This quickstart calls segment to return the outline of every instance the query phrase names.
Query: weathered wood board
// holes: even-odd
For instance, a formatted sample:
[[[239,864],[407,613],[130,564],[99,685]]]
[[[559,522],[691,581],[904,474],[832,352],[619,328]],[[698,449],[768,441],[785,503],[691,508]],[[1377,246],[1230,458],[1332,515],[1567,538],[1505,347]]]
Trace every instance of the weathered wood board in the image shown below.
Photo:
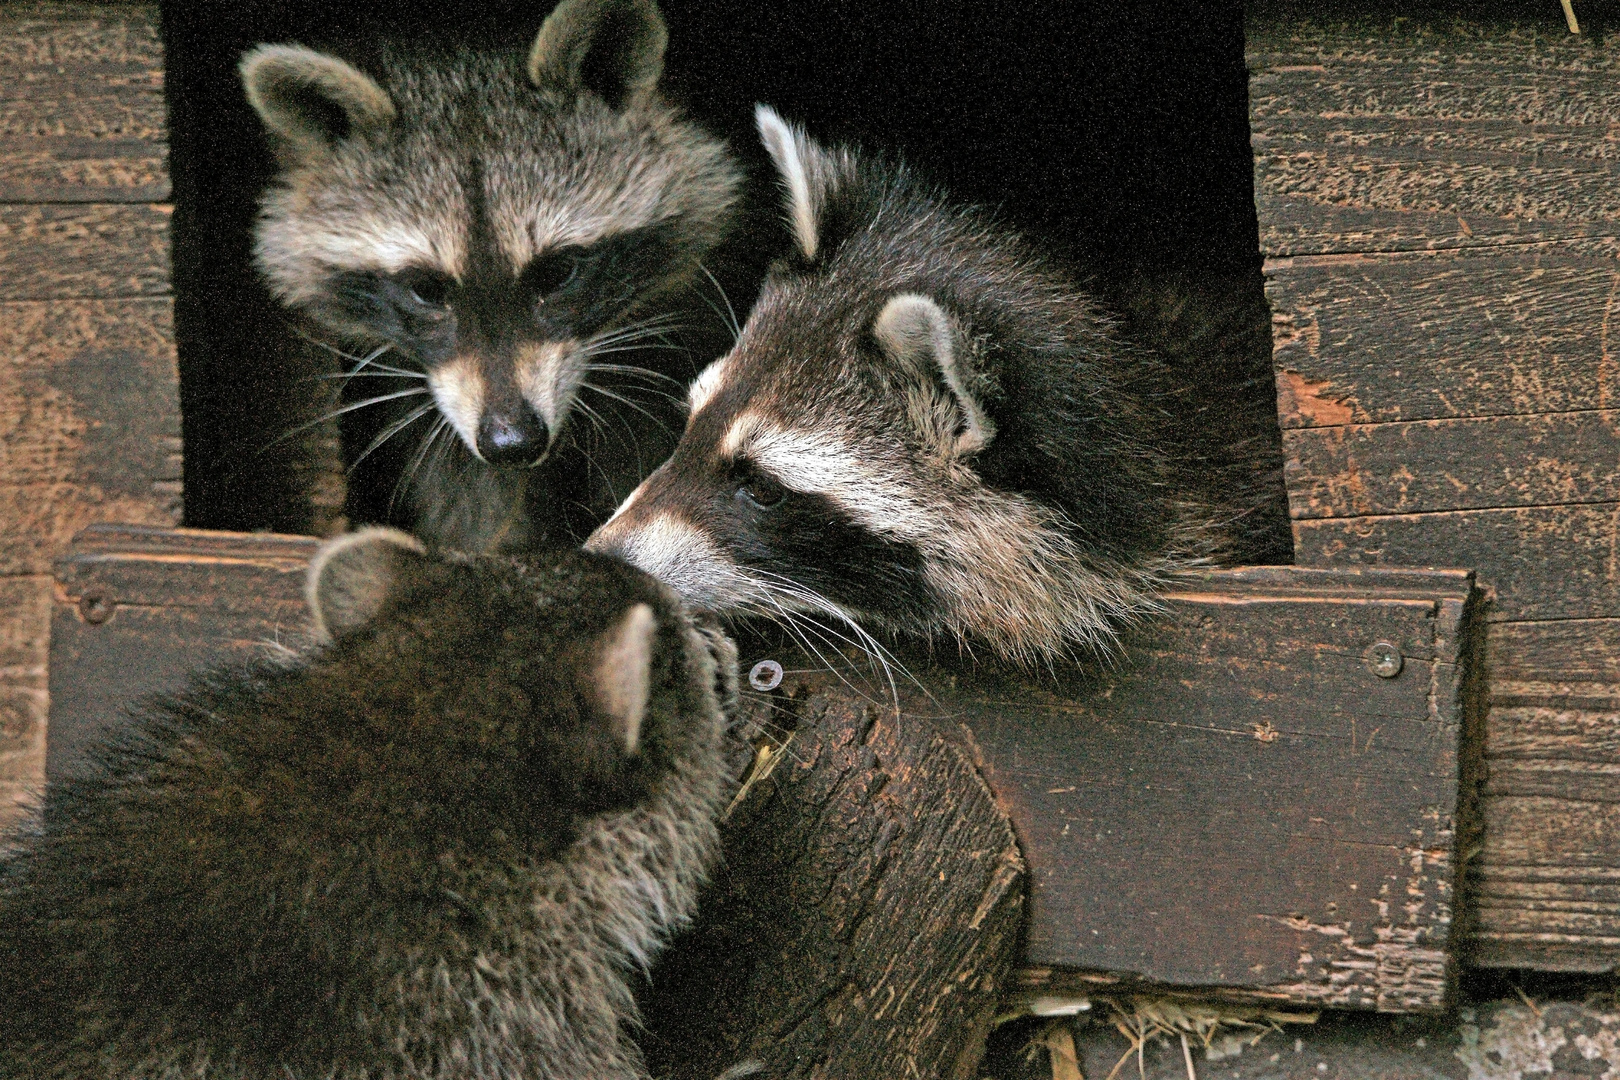
[[[844,837],[832,845],[875,866],[887,803],[878,788],[921,792],[917,775],[953,768],[925,732],[950,734],[970,752],[1016,829],[1031,875],[1023,960],[1026,983],[1080,973],[1097,987],[1191,986],[1239,998],[1409,1011],[1441,1008],[1450,976],[1458,799],[1474,591],[1463,571],[1317,570],[1281,567],[1212,572],[1170,593],[1170,609],[1106,670],[1012,679],[919,657],[904,658],[917,680],[898,679],[901,741],[896,742],[888,684],[862,669],[835,674],[791,650],[754,649],[747,662],[776,658],[788,672],[776,696],[775,730],[803,725],[764,804],[749,803],[742,827],[751,838],[730,859],[728,901],[757,946],[808,957],[827,943],[880,932],[849,913],[862,904],[898,904],[883,875],[850,879],[842,916],[825,907],[811,923],[774,918],[797,901],[768,891],[773,862],[831,865],[804,832],[835,825]],[[85,738],[115,717],[119,698],[178,685],[186,667],[303,641],[299,574],[314,542],[299,538],[95,526],[59,564],[52,644],[52,772],[62,776]],[[786,1008],[805,987],[737,958],[732,975]],[[855,1040],[867,998],[850,988],[822,1019]],[[714,1043],[739,1048],[739,1020]],[[851,744],[847,730],[866,719],[877,725]],[[871,945],[886,960],[899,944]],[[719,952],[740,957],[738,938]]]
[[[1610,335],[1620,297],[1620,177],[1611,124],[1620,111],[1620,38],[1569,35],[1555,4],[1515,25],[1420,17],[1390,6],[1381,14],[1300,16],[1301,9],[1262,4],[1250,8],[1248,46],[1256,190],[1297,561],[1313,565],[1468,565],[1488,588],[1490,720],[1485,730],[1482,849],[1472,863],[1477,912],[1472,960],[1485,965],[1604,971],[1620,962],[1620,838],[1606,776],[1620,774],[1613,701],[1620,679],[1620,577],[1614,553],[1620,522],[1620,379]]]
[[[121,520],[172,526],[180,520],[181,466],[178,384],[168,273],[169,192],[161,52],[155,6],[0,2],[0,249],[0,597],[0,822],[16,813],[43,781],[47,687],[46,663],[52,563],[77,531],[94,521]]]
[[[308,647],[308,614],[303,591],[305,569],[319,542],[311,538],[98,524],[83,531],[57,566],[50,646],[50,723],[46,774],[54,778],[72,771],[81,748],[119,718],[119,709],[147,694],[181,688],[189,672],[203,665],[250,661],[281,650]]]

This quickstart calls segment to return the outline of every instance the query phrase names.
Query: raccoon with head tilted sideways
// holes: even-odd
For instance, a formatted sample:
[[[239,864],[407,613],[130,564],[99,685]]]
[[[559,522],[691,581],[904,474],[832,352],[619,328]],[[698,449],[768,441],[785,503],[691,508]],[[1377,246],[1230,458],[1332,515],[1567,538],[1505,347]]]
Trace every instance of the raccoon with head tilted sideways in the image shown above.
[[[374,403],[374,441],[358,454],[389,454],[406,490],[404,510],[389,518],[434,544],[475,552],[565,541],[558,522],[580,510],[585,533],[669,450],[658,413],[672,364],[671,325],[698,306],[708,275],[702,264],[730,224],[741,175],[723,145],[677,113],[658,95],[667,31],[654,0],[563,0],[545,21],[526,56],[497,50],[419,51],[383,41],[367,67],[298,45],[262,45],[240,63],[247,96],[268,130],[281,166],[262,202],[254,257],[276,296],[359,364]]]
[[[157,700],[97,754],[97,772],[52,788],[42,833],[18,838],[0,869],[0,1071],[13,1080],[269,1080],[563,1080],[645,1080],[647,1073],[626,1029],[636,1017],[629,979],[688,916],[718,848],[716,820],[726,783],[720,740],[735,693],[735,648],[710,624],[693,620],[668,588],[616,560],[570,552],[525,565],[502,558],[433,559],[405,534],[372,528],[330,542],[311,567],[310,600],[328,644],[301,661],[198,678],[187,692]]]
[[[794,251],[772,269],[735,347],[692,383],[688,424],[674,452],[588,541],[587,548],[616,553],[664,580],[696,605],[723,612],[819,616],[988,648],[1015,662],[1042,662],[1110,647],[1120,626],[1156,606],[1156,592],[1171,574],[1225,557],[1228,524],[1244,509],[1223,507],[1204,478],[1185,468],[1175,418],[1163,407],[1165,371],[1151,353],[1120,343],[1090,300],[1020,239],[972,211],[952,206],[897,166],[821,147],[762,106],[758,125],[786,190]]]

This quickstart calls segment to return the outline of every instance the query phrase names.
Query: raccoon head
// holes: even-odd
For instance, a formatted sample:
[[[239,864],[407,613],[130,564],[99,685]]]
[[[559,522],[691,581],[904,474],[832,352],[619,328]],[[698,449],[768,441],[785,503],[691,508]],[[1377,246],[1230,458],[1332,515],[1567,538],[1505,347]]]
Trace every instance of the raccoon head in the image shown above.
[[[325,697],[384,724],[420,755],[400,754],[400,762],[419,762],[428,775],[400,779],[423,789],[423,799],[454,814],[526,815],[556,846],[567,843],[577,818],[642,800],[703,726],[716,738],[724,722],[736,656],[729,640],[688,616],[671,590],[618,560],[574,552],[533,564],[500,558],[433,557],[412,538],[393,529],[369,528],[326,543],[308,571],[307,597],[324,651],[313,660]]]
[[[1066,320],[1073,313],[1023,261],[1022,249],[998,242],[978,221],[908,187],[903,174],[867,165],[846,152],[824,150],[762,106],[759,127],[786,189],[794,254],[774,267],[734,349],[703,372],[689,389],[689,422],[674,452],[587,541],[587,549],[616,553],[664,580],[693,603],[723,612],[812,614],[989,644],[1002,657],[1024,661],[1068,653],[1073,645],[1107,646],[1117,622],[1152,605],[1144,573],[1069,517],[1063,505],[1040,494],[1053,483],[1040,473],[1086,468],[1042,447],[1039,419],[1023,415],[1030,380],[999,355],[1035,336],[1018,325],[1049,299]],[[1072,387],[1058,384],[1050,396],[1075,399]],[[1042,339],[1037,346],[1056,353],[1062,343]]]
[[[469,51],[439,56],[385,52],[369,74],[345,60],[296,45],[265,45],[248,52],[240,65],[247,96],[268,129],[281,166],[277,182],[263,198],[255,245],[256,260],[278,298],[356,348],[390,349],[425,376],[435,404],[470,452],[493,464],[531,466],[542,460],[564,425],[596,354],[625,347],[653,332],[644,322],[690,282],[702,258],[723,233],[739,178],[725,147],[676,115],[656,93],[668,34],[654,0],[563,0],[545,21],[527,55]]]

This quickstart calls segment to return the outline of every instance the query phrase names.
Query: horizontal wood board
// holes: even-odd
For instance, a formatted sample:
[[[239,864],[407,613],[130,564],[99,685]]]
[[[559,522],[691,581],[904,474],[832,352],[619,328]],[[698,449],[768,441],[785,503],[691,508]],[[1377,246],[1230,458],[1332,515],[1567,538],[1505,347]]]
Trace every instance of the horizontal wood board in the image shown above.
[[[119,520],[173,526],[181,513],[181,437],[168,253],[170,211],[161,50],[155,5],[0,3],[0,238],[0,595],[0,821],[27,804],[44,779],[48,625],[52,598],[51,565],[77,531],[94,521]]]
[[[1215,572],[1171,596],[1172,612],[1107,672],[1022,680],[907,660],[921,686],[899,679],[902,716],[959,733],[1015,825],[1031,874],[1025,964],[1095,972],[1123,985],[1197,986],[1232,996],[1404,1011],[1439,1009],[1448,985],[1460,740],[1464,717],[1464,644],[1471,580],[1464,572],[1260,568]],[[51,768],[59,776],[129,694],[178,687],[185,669],[209,659],[235,663],[275,645],[302,642],[300,571],[313,540],[96,526],[60,561],[53,628]],[[888,686],[863,669],[833,675],[792,651],[765,652],[788,670],[783,700],[819,700],[829,709],[883,712]],[[1402,655],[1399,674],[1383,679],[1368,667],[1367,649],[1382,642]]]
[[[1610,736],[1620,717],[1606,702],[1619,680],[1620,372],[1611,335],[1620,295],[1620,152],[1612,124],[1620,98],[1620,38],[1569,35],[1550,6],[1543,21],[1501,24],[1389,14],[1336,17],[1262,3],[1250,8],[1248,40],[1255,181],[1297,561],[1313,565],[1462,565],[1476,568],[1487,594],[1490,720],[1484,728],[1481,849],[1470,865],[1477,909],[1475,962],[1496,966],[1611,971],[1620,957],[1620,915],[1612,883],[1620,874],[1620,842],[1606,779],[1620,767]]]

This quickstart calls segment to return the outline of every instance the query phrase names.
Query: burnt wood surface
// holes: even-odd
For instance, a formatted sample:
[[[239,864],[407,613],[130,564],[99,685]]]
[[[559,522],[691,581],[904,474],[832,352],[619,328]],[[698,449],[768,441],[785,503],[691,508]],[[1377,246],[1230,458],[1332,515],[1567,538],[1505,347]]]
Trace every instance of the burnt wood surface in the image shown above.
[[[1620,176],[1613,151],[1613,117],[1620,114],[1620,37],[1569,35],[1555,6],[1513,24],[1423,17],[1389,6],[1386,14],[1300,16],[1300,7],[1251,6],[1248,39],[1255,180],[1297,560],[1314,565],[1464,565],[1476,568],[1488,593],[1490,717],[1485,729],[1482,848],[1471,862],[1477,907],[1473,961],[1492,966],[1611,971],[1620,957],[1619,750],[1611,733],[1620,721],[1620,578],[1614,555],[1620,508],[1620,373],[1610,335],[1620,298]]]
[[[0,2],[0,290],[0,701],[0,822],[17,813],[43,781],[47,689],[46,656],[51,595],[51,565],[77,531],[93,521],[117,520],[172,526],[180,521],[181,467],[178,384],[168,266],[169,191],[161,56],[155,6]]]
[[[753,647],[746,663],[775,658],[788,674],[768,699],[751,696],[762,730],[779,740],[797,726],[774,774],[739,804],[719,893],[724,943],[698,952],[728,958],[727,971],[699,980],[728,988],[727,1026],[704,1034],[705,1062],[792,1045],[790,1070],[809,1067],[816,1030],[853,1046],[878,1037],[864,1020],[894,988],[896,1005],[971,1027],[983,1018],[977,978],[1002,986],[985,920],[1024,893],[1004,880],[1014,860],[975,805],[972,758],[1012,822],[1030,869],[1021,963],[1024,985],[1074,978],[1119,992],[1174,984],[1236,998],[1423,1012],[1442,1007],[1450,975],[1462,738],[1467,724],[1471,576],[1461,571],[1251,569],[1211,572],[1171,592],[1168,615],[1149,624],[1108,667],[1013,678],[921,656],[904,658],[916,681],[897,675],[898,724],[888,682],[850,661],[837,673],[792,651]],[[300,574],[314,541],[302,538],[95,526],[59,564],[52,647],[52,775],[72,770],[78,747],[136,693],[177,687],[187,667],[304,643]],[[978,972],[928,1008],[920,967],[874,970],[907,952],[896,930],[939,945],[926,962],[975,963]],[[938,834],[934,806],[962,816],[948,843],[915,845]],[[901,1058],[944,1060],[903,1039],[882,1045]],[[1372,670],[1382,645],[1395,669]],[[652,1015],[679,1015],[680,995]],[[962,904],[980,929],[963,931]],[[932,888],[941,871],[952,889]]]

